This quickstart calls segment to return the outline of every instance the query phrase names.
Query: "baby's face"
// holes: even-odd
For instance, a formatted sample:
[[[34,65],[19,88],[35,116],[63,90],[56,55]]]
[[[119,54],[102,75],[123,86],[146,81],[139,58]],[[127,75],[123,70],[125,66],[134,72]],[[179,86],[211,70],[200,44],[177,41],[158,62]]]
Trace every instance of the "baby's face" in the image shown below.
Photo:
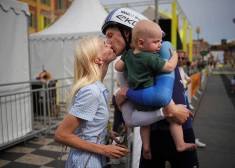
[[[162,41],[162,32],[160,31],[155,31],[151,33],[150,33],[149,37],[146,37],[144,41],[144,46],[143,50],[147,52],[152,52],[154,53],[159,51],[162,45],[161,43]]]

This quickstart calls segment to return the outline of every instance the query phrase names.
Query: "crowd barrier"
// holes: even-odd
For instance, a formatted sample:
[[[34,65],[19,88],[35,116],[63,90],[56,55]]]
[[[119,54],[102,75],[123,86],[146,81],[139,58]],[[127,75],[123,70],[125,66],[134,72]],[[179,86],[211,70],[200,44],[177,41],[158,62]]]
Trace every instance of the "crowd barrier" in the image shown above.
[[[64,116],[67,112],[66,104],[68,96],[69,91],[72,84],[72,78],[60,78],[62,79],[50,80],[46,82],[40,81],[31,81],[14,83],[0,84],[0,150],[1,150],[36,136],[46,136],[47,133],[51,131],[51,129],[57,127]]]
[[[209,65],[207,66],[199,72],[191,76],[190,75],[191,83],[192,84],[188,85],[188,90],[186,92],[187,95],[192,109],[193,112],[194,107],[198,101],[198,98],[201,94],[200,88],[204,89],[203,88],[205,85],[209,76],[212,72],[212,67]]]

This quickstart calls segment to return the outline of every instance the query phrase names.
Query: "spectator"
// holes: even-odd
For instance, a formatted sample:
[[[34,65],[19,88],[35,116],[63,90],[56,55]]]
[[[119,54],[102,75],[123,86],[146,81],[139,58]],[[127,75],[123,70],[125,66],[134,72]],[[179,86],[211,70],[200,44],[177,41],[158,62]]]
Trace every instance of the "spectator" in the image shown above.
[[[186,64],[186,61],[185,61],[187,57],[185,52],[183,50],[179,50],[177,51],[178,55],[178,65],[180,73],[184,87],[185,91],[188,92],[188,86],[191,82],[191,80],[189,76],[184,72],[183,65]],[[195,142],[196,146],[201,148],[206,147],[206,144],[199,141],[198,137],[196,140],[195,138]],[[188,108],[191,108],[189,109],[193,108],[190,101],[189,102],[188,97],[186,97],[188,105]]]
[[[112,98],[112,103],[114,107],[114,121],[112,130],[116,132],[117,132],[119,127],[123,124],[124,124],[124,122],[123,118],[122,113],[119,109],[116,103],[115,98],[116,93],[119,91],[120,87],[119,83],[117,82],[118,89],[114,92],[114,94]]]
[[[231,81],[232,89],[231,93],[234,93],[235,91],[235,74],[233,78]]]

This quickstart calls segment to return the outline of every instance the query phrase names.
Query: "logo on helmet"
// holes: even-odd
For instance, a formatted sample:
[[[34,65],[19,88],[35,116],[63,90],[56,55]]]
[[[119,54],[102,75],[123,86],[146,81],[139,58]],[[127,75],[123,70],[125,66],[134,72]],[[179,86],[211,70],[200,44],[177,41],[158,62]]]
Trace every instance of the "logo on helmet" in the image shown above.
[[[129,13],[125,11],[121,11],[121,13],[129,16],[134,18],[138,20],[140,20],[138,17],[133,14]]]
[[[136,23],[136,21],[131,19],[131,18],[121,15],[117,15],[116,17],[123,22],[127,22],[132,25],[134,26]]]

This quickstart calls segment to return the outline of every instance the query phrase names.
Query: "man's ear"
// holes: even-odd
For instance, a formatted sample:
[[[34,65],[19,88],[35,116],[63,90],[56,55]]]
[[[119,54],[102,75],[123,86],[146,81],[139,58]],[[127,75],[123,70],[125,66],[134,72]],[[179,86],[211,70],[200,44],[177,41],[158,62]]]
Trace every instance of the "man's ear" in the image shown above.
[[[139,38],[137,42],[138,47],[141,49],[143,49],[144,45],[144,40],[140,38]]]
[[[124,35],[125,35],[128,40],[130,36],[130,34],[132,32],[125,30],[124,30]]]
[[[95,59],[95,63],[99,65],[103,65],[103,62],[100,57],[96,57]]]

